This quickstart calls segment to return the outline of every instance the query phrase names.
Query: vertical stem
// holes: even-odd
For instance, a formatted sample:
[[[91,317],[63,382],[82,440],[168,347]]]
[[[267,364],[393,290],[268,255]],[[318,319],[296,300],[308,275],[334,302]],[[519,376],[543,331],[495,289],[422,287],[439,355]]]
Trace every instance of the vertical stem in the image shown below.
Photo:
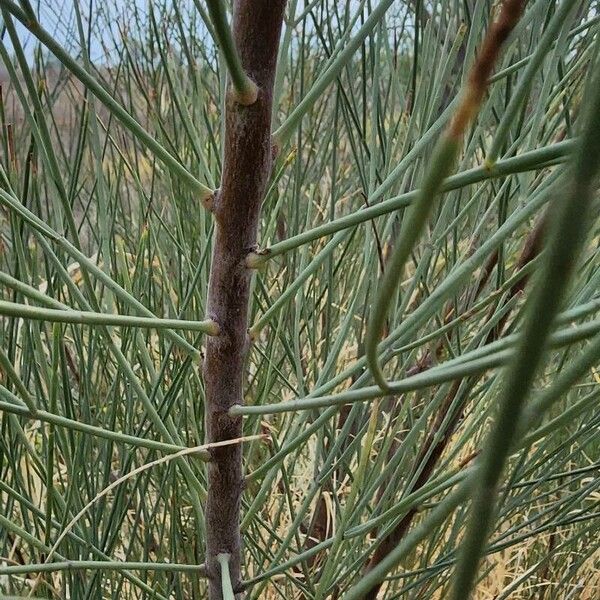
[[[247,321],[251,273],[245,263],[246,255],[255,247],[261,205],[272,168],[271,119],[273,86],[285,0],[236,0],[234,4],[233,37],[244,71],[258,85],[258,98],[252,105],[244,106],[235,101],[234,94],[228,93],[226,105],[223,171],[220,188],[215,195],[211,208],[216,220],[216,233],[208,295],[208,313],[220,326],[220,334],[207,341],[204,368],[207,443],[240,437],[242,433],[241,417],[227,415],[233,405],[243,403],[244,366],[247,349]],[[208,468],[208,492],[206,508],[206,566],[209,579],[209,599],[222,600],[221,576],[218,554],[230,555],[229,570],[234,591],[239,592],[241,577],[240,501],[244,483],[242,472],[242,449],[240,443],[214,450]]]

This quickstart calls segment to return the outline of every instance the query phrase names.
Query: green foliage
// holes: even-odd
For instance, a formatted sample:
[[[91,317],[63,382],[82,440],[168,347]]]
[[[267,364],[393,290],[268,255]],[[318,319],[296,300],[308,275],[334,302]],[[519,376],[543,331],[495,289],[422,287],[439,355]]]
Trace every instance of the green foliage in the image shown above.
[[[390,389],[375,385],[365,357],[369,317],[384,272],[432,162],[434,147],[458,106],[456,99],[492,17],[491,2],[350,2],[289,0],[276,82],[273,127],[279,151],[260,219],[260,245],[247,260],[255,268],[245,404],[231,411],[244,416],[246,486],[242,509],[246,598],[360,598],[379,580],[382,598],[448,598],[469,514],[473,483],[501,443],[496,508],[475,582],[475,598],[593,598],[599,596],[600,411],[600,268],[597,176],[584,121],[599,70],[599,3],[532,0],[503,50],[481,107],[434,204],[425,208],[424,230],[403,250],[402,267],[388,294],[383,336],[370,344]],[[42,2],[39,24],[28,2],[2,1],[0,56],[7,73],[0,100],[0,596],[68,598],[205,598],[203,502],[206,494],[205,453],[195,449],[204,443],[204,393],[200,365],[204,336],[216,332],[205,310],[215,223],[204,205],[219,182],[227,64],[236,66],[220,4],[210,2],[215,28],[202,1],[134,3],[117,19],[118,8],[65,2],[57,36]],[[550,272],[573,241],[582,248],[560,272]],[[224,593],[231,597],[227,554],[222,557]],[[103,58],[91,51],[96,31],[103,31]],[[573,227],[545,226],[556,211]],[[499,405],[504,407],[503,433],[494,429]],[[41,43],[32,54],[24,44],[28,34]],[[378,562],[372,558],[391,539],[390,551]],[[73,519],[81,514],[49,557],[50,550]],[[588,193],[586,211],[563,200],[579,201]],[[223,62],[213,35],[226,49]],[[538,308],[526,309],[531,291]],[[551,279],[531,277],[544,268]]]

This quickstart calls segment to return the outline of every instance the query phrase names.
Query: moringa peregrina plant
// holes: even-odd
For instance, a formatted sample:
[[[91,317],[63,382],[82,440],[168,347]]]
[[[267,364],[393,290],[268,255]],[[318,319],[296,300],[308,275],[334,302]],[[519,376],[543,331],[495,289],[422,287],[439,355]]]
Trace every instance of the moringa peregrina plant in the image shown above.
[[[202,0],[131,2],[0,0],[0,337],[0,596],[85,599],[245,599],[596,598],[600,593],[600,411],[600,270],[598,200],[600,161],[600,7],[595,0],[336,1],[330,0]]]

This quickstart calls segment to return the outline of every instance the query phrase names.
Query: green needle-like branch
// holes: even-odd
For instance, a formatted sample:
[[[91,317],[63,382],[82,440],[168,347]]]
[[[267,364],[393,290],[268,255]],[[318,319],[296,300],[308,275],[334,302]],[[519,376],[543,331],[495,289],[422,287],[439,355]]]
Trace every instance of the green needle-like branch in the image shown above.
[[[221,553],[217,555],[217,561],[219,562],[221,571],[221,576],[222,594],[223,600],[235,600],[235,596],[232,585],[229,569],[230,554]]]
[[[257,252],[250,253],[246,261],[248,268],[258,268],[272,259],[318,239],[369,221],[415,203],[420,194],[420,190],[413,190],[372,205],[369,198],[369,206],[297,234]],[[472,168],[448,177],[442,184],[440,192],[447,192],[488,180],[539,169],[546,166],[550,162],[563,162],[570,156],[575,146],[576,140],[566,140],[545,147],[534,149],[512,157],[500,160],[490,167],[482,166]]]
[[[471,69],[466,87],[462,93],[461,101],[448,128],[436,146],[425,174],[423,184],[415,201],[408,210],[403,220],[401,230],[379,286],[367,329],[365,348],[365,353],[370,370],[376,383],[384,390],[389,390],[379,359],[378,346],[384,329],[388,311],[404,271],[405,265],[414,246],[420,238],[434,205],[433,199],[439,194],[446,179],[450,174],[460,150],[463,136],[477,112],[485,94],[490,76],[502,46],[519,19],[525,2],[524,0],[504,0],[498,18],[489,29],[479,51],[477,58]]]
[[[54,231],[49,225],[29,210],[14,196],[0,189],[0,203],[4,204],[19,214],[22,219],[30,224],[42,234],[54,242],[73,257],[81,266],[83,270],[88,271],[100,280],[120,298],[131,307],[150,318],[157,318],[143,304],[129,293],[93,261],[86,256],[63,236]],[[193,354],[197,354],[198,350],[176,332],[168,329],[165,334],[173,341]]]
[[[370,386],[344,391],[334,395],[311,397],[264,405],[236,405],[229,410],[230,415],[255,415],[274,414],[321,408],[374,400],[390,393],[396,395],[438,385],[469,376],[479,374],[490,369],[506,365],[515,356],[514,347],[518,340],[518,335],[511,335],[481,348],[440,364],[426,371],[412,375],[401,380],[388,382],[388,390],[382,390],[380,386]],[[577,327],[571,327],[559,330],[550,337],[549,344],[553,347],[559,347],[578,342],[596,335],[600,328],[600,320],[594,320]]]
[[[244,70],[239,57],[227,19],[224,4],[222,0],[206,0],[209,12],[217,39],[215,40],[218,44],[223,54],[234,89],[234,97],[237,102],[243,105],[251,105],[256,101],[258,94],[258,88],[254,81],[248,76]]]
[[[182,447],[176,445],[139,437],[110,430],[78,421],[39,409],[32,411],[22,404],[19,399],[4,387],[0,385],[0,397],[6,400],[0,400],[0,411],[51,424],[67,429],[110,440],[114,442],[128,444],[133,446],[166,452],[180,451]]]
[[[468,600],[477,576],[479,563],[490,531],[495,510],[498,484],[511,448],[519,428],[519,421],[536,372],[542,361],[552,327],[576,265],[590,222],[589,216],[595,193],[596,179],[600,170],[600,78],[597,62],[594,76],[590,82],[588,93],[589,108],[581,128],[581,140],[568,174],[566,188],[557,189],[552,215],[551,229],[545,252],[545,263],[539,274],[532,296],[529,301],[527,315],[514,358],[509,366],[499,404],[499,410],[488,438],[481,459],[481,467],[474,491],[472,508],[453,583],[452,600]]]
[[[71,561],[61,561],[45,563],[5,566],[0,566],[0,575],[5,576],[23,575],[32,573],[55,572],[92,571],[122,572],[126,570],[137,571],[144,571],[193,573],[197,576],[205,576],[205,565],[173,563],[141,562],[111,561],[73,560]]]
[[[214,320],[193,321],[174,319],[166,319],[113,314],[99,313],[84,311],[51,309],[16,303],[8,302],[0,300],[0,315],[18,318],[59,323],[68,323],[86,325],[98,325],[128,327],[135,327],[155,329],[178,329],[205,333],[209,335],[219,335],[219,326]]]

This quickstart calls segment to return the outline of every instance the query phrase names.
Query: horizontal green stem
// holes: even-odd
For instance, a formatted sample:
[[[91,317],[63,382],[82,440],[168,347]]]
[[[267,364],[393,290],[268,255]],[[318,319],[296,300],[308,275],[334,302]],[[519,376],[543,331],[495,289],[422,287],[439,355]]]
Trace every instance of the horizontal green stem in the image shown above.
[[[94,561],[90,560],[74,560],[72,561],[61,561],[46,563],[30,564],[6,566],[0,566],[0,575],[4,576],[48,572],[63,572],[89,570],[97,571],[97,570],[118,572],[126,570],[137,571],[185,572],[190,572],[200,576],[206,576],[204,564],[159,563],[151,562]]]
[[[233,415],[256,415],[273,414],[313,409],[377,399],[390,394],[399,394],[437,385],[467,376],[480,373],[490,368],[505,364],[511,356],[511,351],[505,351],[451,367],[443,365],[401,380],[388,382],[389,390],[384,390],[378,385],[349,390],[333,395],[286,401],[275,404],[259,405],[237,405],[231,408],[229,412]]]
[[[442,186],[441,191],[447,192],[490,179],[537,169],[552,161],[563,160],[569,156],[575,145],[575,140],[567,140],[546,147],[533,150],[513,157],[498,161],[490,169],[484,166],[476,167],[448,177]],[[343,229],[349,228],[409,205],[417,198],[420,190],[414,190],[344,216],[299,234],[290,237],[263,250],[260,255],[260,261],[263,262],[320,238],[330,235]]]
[[[310,397],[273,404],[259,405],[236,405],[228,411],[233,415],[256,415],[273,414],[342,405],[377,399],[390,393],[399,394],[437,385],[472,375],[481,373],[491,368],[505,365],[513,358],[514,353],[511,349],[518,341],[518,335],[511,335],[503,339],[441,364],[436,367],[398,381],[389,382],[389,391],[383,391],[379,385],[348,390],[333,395]],[[600,329],[600,320],[588,322],[576,328],[568,328],[558,331],[550,337],[549,346],[558,347],[577,342],[597,334]]]
[[[116,314],[108,314],[85,311],[64,310],[44,308],[23,304],[8,302],[0,300],[0,315],[33,320],[63,323],[71,323],[76,324],[150,328],[155,329],[177,329],[200,332],[210,335],[217,335],[219,330],[218,326],[213,320],[194,321],[133,316]]]
[[[79,262],[80,268],[92,274],[106,285],[114,294],[131,308],[150,318],[157,318],[154,314],[138,300],[128,292],[63,236],[59,234],[40,218],[28,209],[15,197],[0,188],[0,202],[15,212],[27,223],[46,237],[52,240],[75,260]],[[165,334],[171,341],[175,342],[178,346],[194,355],[199,355],[198,350],[180,335],[170,329],[166,329]]]

